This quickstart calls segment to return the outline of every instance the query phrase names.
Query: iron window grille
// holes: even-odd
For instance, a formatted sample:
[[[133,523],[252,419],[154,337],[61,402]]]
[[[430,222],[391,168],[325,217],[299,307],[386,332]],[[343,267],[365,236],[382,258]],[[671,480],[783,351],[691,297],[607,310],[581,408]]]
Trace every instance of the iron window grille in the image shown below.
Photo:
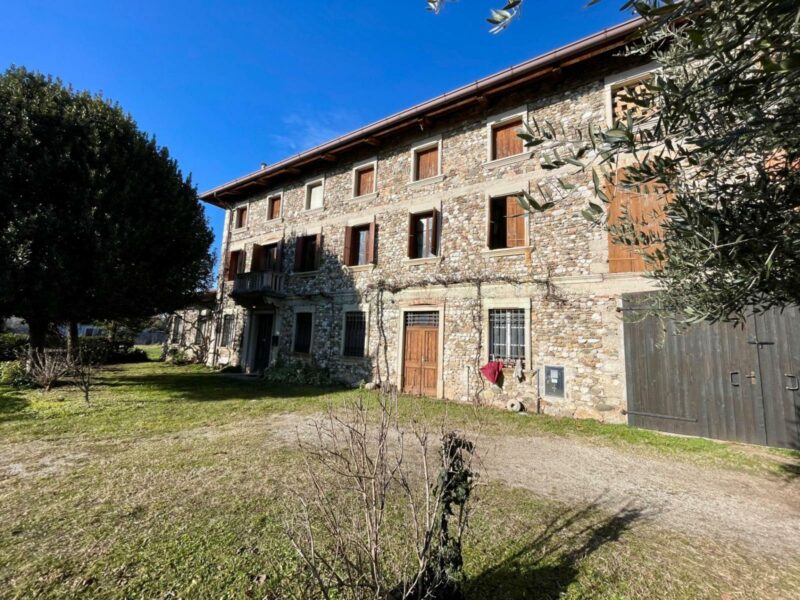
[[[195,338],[194,343],[199,346],[203,345],[204,342],[207,324],[207,317],[199,317],[196,323],[195,334]]]
[[[491,309],[489,313],[489,344],[490,360],[511,364],[515,363],[517,359],[522,360],[524,368],[525,352],[525,311],[521,309]]]
[[[345,312],[344,344],[343,355],[353,357],[362,357],[365,353],[366,325],[366,316],[364,312],[357,311],[355,312]]]
[[[439,313],[435,311],[416,312],[405,312],[405,326],[419,326],[438,327],[439,321]]]
[[[172,333],[171,343],[176,344],[181,343],[182,331],[182,318],[179,316],[175,316]]]

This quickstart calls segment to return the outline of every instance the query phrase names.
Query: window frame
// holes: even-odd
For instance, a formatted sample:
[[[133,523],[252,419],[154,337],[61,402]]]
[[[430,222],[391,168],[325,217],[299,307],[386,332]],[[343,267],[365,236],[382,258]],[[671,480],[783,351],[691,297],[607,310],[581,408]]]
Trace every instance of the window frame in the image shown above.
[[[523,372],[530,374],[533,370],[532,354],[531,346],[532,340],[531,317],[531,298],[507,298],[488,298],[484,300],[482,309],[483,319],[482,335],[483,345],[483,358],[486,363],[490,360],[491,354],[490,337],[491,333],[490,324],[490,310],[524,310],[524,327],[523,331],[524,343]],[[513,368],[512,365],[506,368]]]
[[[320,177],[308,180],[304,184],[304,205],[303,212],[313,212],[325,210],[325,176]],[[315,186],[320,186],[322,199],[321,206],[313,208],[310,205],[310,190]]]
[[[209,320],[208,315],[198,314],[197,318],[195,322],[195,331],[194,342],[193,342],[195,346],[200,346],[204,343],[206,335],[206,330],[208,326]],[[201,339],[198,342],[198,336]]]
[[[249,222],[249,203],[244,204],[236,207],[232,210],[232,217],[233,221],[232,226],[232,231],[241,231],[247,229]],[[242,213],[244,216],[244,223],[240,225],[239,223]]]
[[[615,90],[631,84],[643,79],[648,76],[654,76],[661,71],[661,66],[657,61],[653,61],[635,68],[611,75],[604,79],[604,96],[606,123],[607,127],[613,127],[614,123],[613,96]]]
[[[342,306],[341,315],[341,330],[339,355],[345,359],[356,360],[366,358],[369,354],[369,335],[370,313],[368,304],[349,304]],[[364,336],[363,353],[360,355],[350,355],[345,353],[346,347],[347,319],[347,314],[356,312],[363,313],[365,322],[364,331]]]
[[[311,356],[314,345],[314,330],[316,323],[316,317],[314,308],[305,306],[303,307],[294,307],[293,312],[292,337],[292,342],[291,351],[293,355],[304,356]],[[310,326],[308,340],[308,350],[304,352],[297,350],[298,318],[300,314],[306,314],[310,315]]]
[[[409,211],[407,224],[408,236],[408,242],[406,254],[407,261],[419,261],[440,259],[441,255],[441,211],[436,207],[432,206],[430,207]],[[412,245],[411,239],[413,231],[415,241],[414,246],[416,248],[417,233],[414,224],[421,217],[431,215],[431,232],[430,241],[434,251],[428,256],[413,256],[411,251]]]
[[[238,248],[236,249],[229,249],[227,257],[227,263],[224,267],[224,276],[226,282],[234,282],[236,278],[236,275],[247,272],[247,253],[245,248]],[[235,269],[231,268],[232,262],[232,257],[235,253],[237,257],[237,260]]]
[[[267,206],[267,221],[270,222],[274,221],[278,221],[283,218],[284,204],[284,199],[282,191],[279,191],[268,194],[266,198]],[[279,210],[279,215],[272,215],[272,201],[277,198],[280,203]]]
[[[321,228],[298,234],[295,238],[294,251],[294,260],[292,272],[299,275],[312,273],[316,273],[320,270],[322,261],[322,247],[324,243],[324,239]],[[313,268],[305,269],[300,269],[298,262],[298,249],[301,239],[313,238],[315,241],[315,256]],[[302,249],[305,253],[305,248]]]
[[[170,339],[170,344],[175,345],[179,345],[183,343],[183,339],[184,329],[183,331],[184,320],[182,316],[176,314],[174,317]]]
[[[351,185],[353,199],[363,199],[377,196],[378,190],[378,165],[377,156],[355,164],[352,169],[352,187]],[[371,192],[359,194],[358,182],[359,174],[372,167],[373,173],[373,189]]]
[[[488,119],[486,125],[486,163],[491,164],[500,163],[504,161],[509,161],[513,162],[516,159],[521,159],[532,153],[528,150],[526,150],[523,142],[521,152],[510,156],[499,158],[494,158],[494,130],[498,127],[505,125],[512,121],[519,120],[524,124],[527,121],[529,112],[526,104],[493,116]]]
[[[222,317],[220,336],[220,348],[232,348],[235,336],[235,315],[231,313],[225,313]],[[226,329],[226,324],[230,325],[230,329]]]
[[[442,176],[442,158],[443,140],[441,135],[421,141],[411,147],[410,154],[411,158],[410,173],[410,183],[431,182]],[[435,147],[437,148],[437,170],[436,174],[422,179],[418,178],[418,174],[417,155],[421,152]]]
[[[486,252],[502,254],[507,253],[519,253],[523,252],[530,247],[530,213],[523,209],[524,229],[524,243],[519,246],[491,248],[491,239],[492,207],[494,201],[498,199],[520,194],[519,187],[511,191],[492,191],[486,194],[485,201],[485,237],[484,244]]]
[[[376,260],[375,255],[375,238],[377,230],[377,225],[373,217],[368,220],[346,225],[344,230],[343,265],[352,268],[364,267],[375,264]],[[366,231],[366,242],[365,263],[358,262],[358,258],[361,254],[355,250],[356,246],[357,236],[361,231]],[[355,255],[357,261],[352,261]]]

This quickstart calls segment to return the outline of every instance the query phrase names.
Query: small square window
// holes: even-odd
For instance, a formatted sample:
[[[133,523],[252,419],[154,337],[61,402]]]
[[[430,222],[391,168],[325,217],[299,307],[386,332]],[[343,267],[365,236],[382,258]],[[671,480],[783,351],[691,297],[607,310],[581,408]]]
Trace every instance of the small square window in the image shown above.
[[[298,312],[295,316],[295,332],[293,350],[296,353],[306,354],[310,353],[312,336],[313,314],[309,312]]]
[[[268,219],[271,220],[279,218],[281,215],[281,211],[282,197],[279,195],[269,197],[268,202]]]
[[[353,357],[360,357],[364,356],[366,335],[366,314],[361,311],[345,312],[343,355]]]
[[[439,174],[439,143],[429,147],[415,150],[414,155],[414,166],[413,179],[414,181],[426,179],[435,176]]]
[[[556,366],[545,366],[545,383],[544,387],[545,395],[556,397],[564,397],[565,384],[564,375],[564,367]]]
[[[521,118],[512,120],[493,126],[491,132],[492,160],[496,160],[520,154],[524,152],[523,140],[516,134],[521,127],[523,122]]]
[[[354,194],[356,197],[366,195],[375,192],[375,169],[374,165],[371,165],[357,170],[355,174],[355,187]]]
[[[649,97],[653,94],[648,91],[647,86],[654,76],[651,72],[638,78],[613,85],[610,90],[611,96],[612,125],[619,122],[626,122],[629,112],[634,122],[639,123],[646,121],[654,113],[654,108],[640,105],[636,100],[643,97]]]
[[[306,186],[306,201],[305,206],[306,210],[313,210],[323,208],[323,181],[316,181],[318,182],[311,183]]]
[[[235,214],[235,228],[238,229],[243,228],[247,226],[247,207],[243,206],[236,209]]]

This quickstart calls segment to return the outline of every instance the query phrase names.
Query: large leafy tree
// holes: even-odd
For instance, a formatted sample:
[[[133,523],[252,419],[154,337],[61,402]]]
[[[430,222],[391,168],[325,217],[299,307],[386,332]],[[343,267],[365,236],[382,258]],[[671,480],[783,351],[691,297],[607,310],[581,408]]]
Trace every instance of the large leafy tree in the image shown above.
[[[0,310],[0,314],[15,314],[28,320],[33,345],[41,347],[46,329],[53,323],[143,317],[178,308],[209,282],[213,261],[210,249],[213,237],[190,179],[183,177],[175,161],[118,106],[88,92],[78,92],[49,77],[13,67],[0,76]]]
[[[543,123],[534,123],[520,134],[548,169],[576,168],[592,172],[597,198],[584,213],[597,224],[607,226],[603,204],[608,204],[608,182],[637,191],[662,189],[663,204],[659,214],[626,216],[609,228],[618,241],[632,244],[656,263],[653,275],[661,284],[658,305],[692,320],[740,320],[750,311],[800,303],[800,59],[800,6],[796,0],[650,0],[625,2],[621,7],[643,16],[642,38],[628,49],[631,54],[649,54],[660,64],[660,73],[642,90],[631,92],[628,99],[639,108],[607,130],[564,132]],[[541,186],[539,194],[523,196],[522,203],[532,211],[546,210],[570,191],[554,176],[554,187]],[[488,19],[497,33],[519,16],[523,3],[515,0],[493,11]],[[650,226],[654,220],[664,221],[659,234]],[[428,2],[430,9],[440,10],[444,2]]]

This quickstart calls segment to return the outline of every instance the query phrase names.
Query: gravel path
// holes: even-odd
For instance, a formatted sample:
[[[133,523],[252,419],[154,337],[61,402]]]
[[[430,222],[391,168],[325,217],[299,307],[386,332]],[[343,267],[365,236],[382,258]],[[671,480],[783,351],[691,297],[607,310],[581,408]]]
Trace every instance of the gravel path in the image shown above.
[[[518,437],[488,437],[484,434],[478,441],[482,458],[482,476],[485,481],[501,481],[510,486],[528,489],[544,497],[568,503],[594,503],[600,508],[613,512],[628,509],[641,511],[642,520],[673,531],[737,543],[762,553],[778,556],[796,555],[800,559],[800,479],[789,480],[728,469],[716,468],[640,453],[633,447],[623,449],[605,446],[586,438],[547,435]],[[313,435],[312,418],[286,414],[270,421],[269,430],[286,443],[296,443],[298,432],[303,439]]]

